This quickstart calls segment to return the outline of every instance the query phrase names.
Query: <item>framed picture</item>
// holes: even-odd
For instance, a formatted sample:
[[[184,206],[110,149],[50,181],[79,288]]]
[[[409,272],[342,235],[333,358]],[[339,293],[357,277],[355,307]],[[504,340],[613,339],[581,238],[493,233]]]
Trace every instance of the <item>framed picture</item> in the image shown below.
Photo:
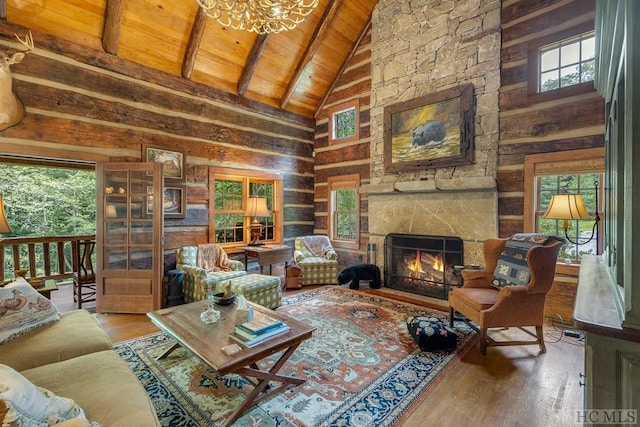
[[[384,164],[385,172],[396,172],[411,170],[472,164],[474,160],[474,140],[475,106],[473,86],[470,84],[439,92],[392,105],[384,108]]]
[[[160,147],[143,144],[143,151],[142,155],[143,161],[161,163],[164,165],[164,177],[168,179],[183,181],[185,180],[185,156],[182,151],[170,150]]]
[[[185,186],[168,186],[164,188],[163,197],[163,202],[164,219],[180,219],[185,218],[186,212],[186,194]],[[149,186],[147,189],[147,194],[149,194],[147,202],[147,214],[153,214],[153,187]]]

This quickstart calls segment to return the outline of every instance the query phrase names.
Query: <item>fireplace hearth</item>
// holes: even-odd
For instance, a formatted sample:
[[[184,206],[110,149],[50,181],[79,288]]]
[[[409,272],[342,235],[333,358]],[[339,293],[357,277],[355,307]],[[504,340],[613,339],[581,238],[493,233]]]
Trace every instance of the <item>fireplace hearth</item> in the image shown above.
[[[390,288],[446,300],[451,287],[461,286],[461,277],[455,273],[454,266],[460,266],[464,264],[463,255],[463,242],[461,238],[455,237],[403,234],[390,234],[385,237],[384,248],[384,286]]]

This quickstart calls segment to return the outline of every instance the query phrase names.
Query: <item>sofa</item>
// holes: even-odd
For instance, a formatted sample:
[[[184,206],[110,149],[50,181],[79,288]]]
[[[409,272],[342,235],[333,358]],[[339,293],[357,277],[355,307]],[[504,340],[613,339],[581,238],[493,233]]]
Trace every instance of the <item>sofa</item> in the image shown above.
[[[208,291],[216,291],[219,284],[225,283],[231,279],[246,275],[244,264],[240,261],[229,259],[224,251],[219,245],[213,244],[205,244],[207,245],[187,246],[177,249],[176,254],[176,268],[184,272],[183,284],[182,289],[185,302],[188,303],[206,299]]]
[[[294,243],[294,259],[301,270],[302,274],[301,285],[332,284],[337,284],[338,265],[337,254],[334,250],[328,237],[323,235],[312,235],[308,236],[296,237]]]
[[[42,412],[46,408],[57,408],[57,418],[51,414],[48,422],[61,427],[86,425],[117,426],[160,426],[154,407],[144,388],[128,366],[114,350],[109,337],[90,313],[80,309],[60,314],[48,300],[38,293],[23,279],[18,279],[4,288],[0,288],[0,319],[5,319],[0,332],[0,425],[24,425],[23,417],[32,416],[30,411]],[[11,316],[23,316],[18,319],[19,328],[7,324],[5,320]],[[28,325],[26,315],[40,318],[36,323]],[[12,292],[14,298],[7,299],[7,292]],[[60,415],[63,407],[66,418]],[[31,306],[33,314],[27,311]]]

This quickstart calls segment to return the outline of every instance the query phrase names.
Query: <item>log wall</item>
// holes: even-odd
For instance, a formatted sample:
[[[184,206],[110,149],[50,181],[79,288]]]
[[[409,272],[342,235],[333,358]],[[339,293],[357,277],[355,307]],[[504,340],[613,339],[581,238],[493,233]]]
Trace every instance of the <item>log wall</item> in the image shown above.
[[[591,0],[514,0],[502,2],[502,28],[500,110],[500,137],[498,155],[497,182],[499,194],[498,205],[499,234],[503,238],[526,230],[524,222],[524,158],[529,154],[563,151],[604,146],[604,103],[591,84],[538,95],[530,95],[528,77],[530,72],[529,51],[577,28],[583,33],[593,28],[595,16],[595,2]],[[560,314],[567,323],[572,318],[577,282],[577,270],[563,269],[557,276],[552,289],[547,298],[545,315],[550,318]]]
[[[360,186],[370,184],[370,105],[371,83],[371,32],[369,28],[363,35],[353,54],[338,77],[323,106],[319,111],[316,117],[315,144],[314,221],[313,225],[315,234],[329,234],[328,197],[328,177],[353,174],[360,174]],[[350,142],[329,144],[328,127],[328,110],[332,107],[355,99],[359,100],[359,140]],[[366,194],[360,194],[360,249],[337,248],[340,267],[366,262],[366,247],[369,239],[368,216],[368,199]]]
[[[153,70],[102,52],[70,43],[45,34],[33,32],[36,50],[27,55],[23,62],[12,66],[14,90],[26,105],[27,115],[23,122],[0,133],[0,155],[17,155],[86,161],[141,161],[143,143],[184,151],[186,158],[186,180],[187,210],[185,219],[165,221],[165,250],[170,251],[181,246],[207,242],[209,197],[208,188],[208,168],[214,166],[282,174],[284,182],[284,237],[288,242],[297,235],[313,233],[314,124],[313,120],[243,98],[221,92],[188,80]],[[12,33],[24,34],[25,28],[0,21],[0,47],[13,46]]]

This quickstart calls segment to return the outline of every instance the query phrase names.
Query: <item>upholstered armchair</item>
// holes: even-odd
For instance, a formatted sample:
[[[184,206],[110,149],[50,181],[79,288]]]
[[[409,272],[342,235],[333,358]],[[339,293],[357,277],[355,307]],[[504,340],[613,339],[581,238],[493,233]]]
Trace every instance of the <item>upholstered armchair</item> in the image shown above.
[[[521,234],[508,239],[488,239],[484,244],[485,270],[462,270],[463,286],[452,290],[449,295],[450,315],[450,325],[453,326],[455,312],[462,314],[470,325],[480,332],[481,353],[485,356],[487,346],[520,345],[539,345],[541,353],[546,352],[543,336],[544,306],[547,293],[553,284],[558,254],[564,242],[557,237]],[[487,335],[490,328],[518,327],[536,340],[496,341]],[[523,327],[535,327],[535,333],[528,329]]]
[[[176,268],[184,271],[183,284],[183,294],[186,303],[197,301],[205,299],[208,291],[217,291],[217,285],[234,278],[246,275],[244,264],[240,261],[227,258],[222,248],[215,244],[207,244],[209,245],[187,246],[178,249],[176,253]]]
[[[338,265],[337,254],[334,250],[328,237],[323,235],[314,235],[295,238],[294,247],[294,259],[302,271],[302,285],[329,284],[337,284]]]

